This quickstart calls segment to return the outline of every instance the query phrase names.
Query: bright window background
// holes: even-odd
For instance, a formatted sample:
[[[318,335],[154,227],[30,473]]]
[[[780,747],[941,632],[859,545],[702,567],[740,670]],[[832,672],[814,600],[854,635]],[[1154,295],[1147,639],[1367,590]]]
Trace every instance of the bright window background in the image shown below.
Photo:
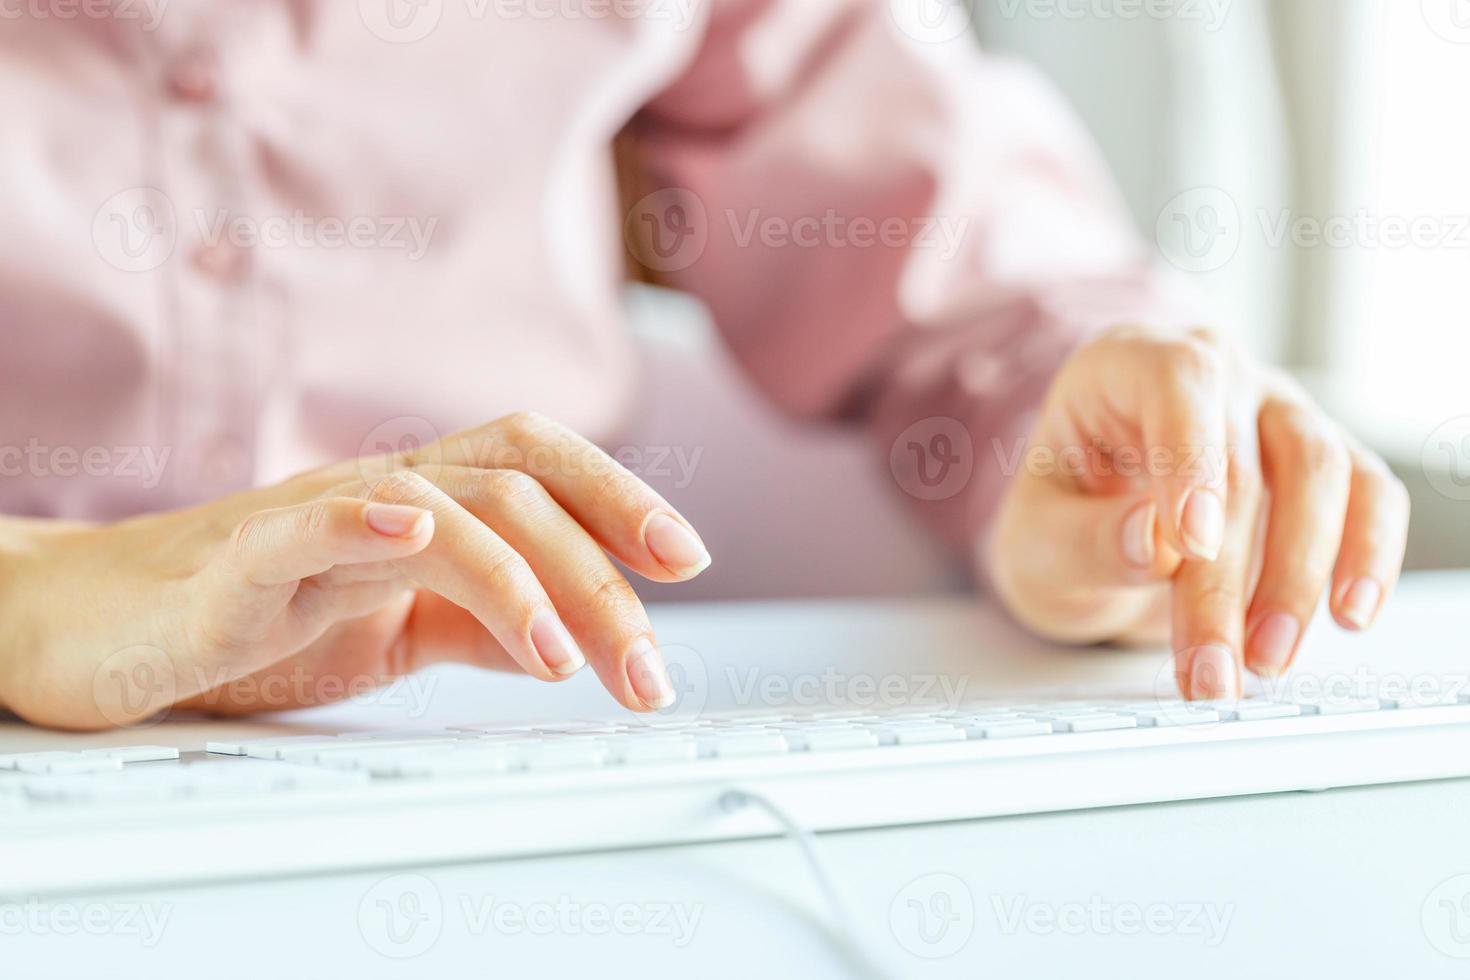
[[[1373,41],[1363,128],[1354,127],[1354,143],[1365,134],[1371,147],[1363,180],[1369,210],[1379,219],[1426,219],[1436,223],[1443,245],[1393,248],[1359,242],[1339,265],[1339,315],[1344,316],[1342,350],[1330,358],[1335,373],[1363,398],[1363,406],[1393,425],[1400,436],[1426,432],[1445,419],[1470,412],[1470,127],[1463,101],[1470,88],[1470,1],[1456,0],[1378,0],[1378,16],[1370,19]]]

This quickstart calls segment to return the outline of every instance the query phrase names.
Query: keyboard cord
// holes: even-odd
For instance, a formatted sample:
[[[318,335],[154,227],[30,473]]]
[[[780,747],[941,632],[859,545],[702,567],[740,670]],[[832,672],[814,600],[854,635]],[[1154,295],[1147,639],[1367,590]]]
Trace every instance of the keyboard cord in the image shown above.
[[[875,980],[889,980],[889,976],[877,967],[877,961],[860,938],[845,904],[842,900],[827,866],[820,853],[815,833],[803,825],[785,809],[762,793],[732,788],[721,795],[719,802],[720,808],[729,813],[752,807],[763,811],[781,827],[785,837],[795,844],[803,856],[812,877],[816,882],[835,925],[829,930],[831,938],[843,956],[860,976]]]

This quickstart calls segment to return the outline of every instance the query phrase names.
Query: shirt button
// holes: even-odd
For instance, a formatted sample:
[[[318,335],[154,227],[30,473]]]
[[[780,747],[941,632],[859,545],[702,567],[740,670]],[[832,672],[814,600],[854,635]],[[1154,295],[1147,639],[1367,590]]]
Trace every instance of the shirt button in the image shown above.
[[[247,253],[242,249],[230,243],[222,241],[214,244],[201,245],[193,254],[193,263],[198,270],[210,278],[223,282],[234,281],[240,278],[245,271],[249,260]]]
[[[169,74],[169,88],[176,98],[187,102],[202,103],[213,101],[218,94],[218,70],[216,60],[206,52],[199,51],[188,54],[175,63]]]

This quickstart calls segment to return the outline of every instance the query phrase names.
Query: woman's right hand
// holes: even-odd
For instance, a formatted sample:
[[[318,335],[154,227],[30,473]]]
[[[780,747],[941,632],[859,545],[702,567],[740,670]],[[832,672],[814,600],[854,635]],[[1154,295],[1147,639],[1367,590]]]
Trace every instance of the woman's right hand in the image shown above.
[[[591,443],[542,416],[523,412],[409,452],[347,461],[197,507],[103,526],[20,521],[7,528],[0,565],[0,704],[36,723],[83,730],[132,723],[174,706],[229,713],[296,708],[361,693],[364,678],[376,684],[444,659],[524,672],[545,681],[565,679],[589,661],[614,699],[632,710],[650,710],[671,702],[673,691],[644,608],[608,554],[647,579],[671,583],[691,578],[709,565],[709,555],[692,527],[659,495]]]

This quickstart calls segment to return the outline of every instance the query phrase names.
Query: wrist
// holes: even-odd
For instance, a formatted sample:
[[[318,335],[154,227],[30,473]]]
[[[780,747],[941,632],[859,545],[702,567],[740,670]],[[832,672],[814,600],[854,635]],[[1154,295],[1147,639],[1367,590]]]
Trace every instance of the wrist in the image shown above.
[[[34,676],[35,659],[43,656],[46,645],[41,623],[46,596],[38,591],[54,587],[56,577],[46,574],[47,560],[62,540],[86,529],[89,525],[79,522],[0,516],[0,708],[15,711],[19,705],[18,688],[24,689],[28,678]]]

